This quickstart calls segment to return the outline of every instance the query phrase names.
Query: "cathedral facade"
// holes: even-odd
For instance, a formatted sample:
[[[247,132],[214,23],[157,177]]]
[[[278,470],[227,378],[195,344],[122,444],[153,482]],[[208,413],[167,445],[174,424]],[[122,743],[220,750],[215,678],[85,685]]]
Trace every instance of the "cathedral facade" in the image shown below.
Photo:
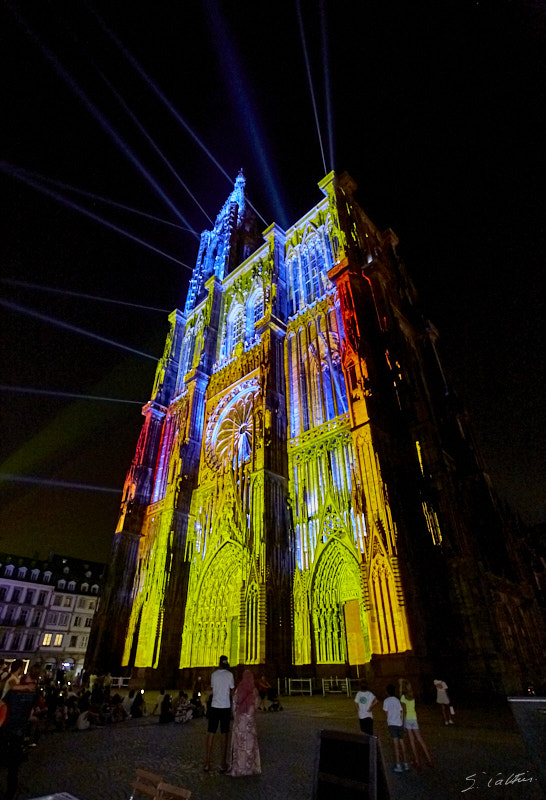
[[[261,235],[245,195],[245,179],[240,174],[211,231],[203,232],[184,310],[173,310],[163,357],[159,362],[135,455],[127,475],[109,570],[88,653],[88,664],[117,674],[130,673],[149,686],[169,684],[217,664],[220,653],[227,654],[233,667],[248,665],[270,676],[392,676],[405,673],[427,681],[438,671],[461,674],[470,688],[513,691],[529,678],[510,656],[509,630],[521,630],[529,669],[542,658],[530,631],[538,621],[535,601],[520,572],[461,410],[451,392],[437,353],[437,331],[422,313],[416,292],[398,254],[396,234],[379,230],[356,202],[352,178],[331,173],[319,184],[323,199],[286,232],[274,223]]]

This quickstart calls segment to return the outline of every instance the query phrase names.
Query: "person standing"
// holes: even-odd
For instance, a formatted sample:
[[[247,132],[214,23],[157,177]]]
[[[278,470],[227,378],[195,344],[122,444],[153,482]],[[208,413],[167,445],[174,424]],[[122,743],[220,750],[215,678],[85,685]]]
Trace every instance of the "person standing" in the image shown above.
[[[359,721],[361,731],[369,735],[373,735],[373,715],[371,710],[378,702],[374,694],[369,689],[366,681],[361,681],[359,691],[357,692],[354,700]]]
[[[12,663],[9,677],[6,680],[2,692],[2,699],[4,699],[11,689],[20,684],[24,671],[24,662],[20,659],[15,659]]]
[[[450,716],[450,700],[447,692],[448,686],[444,681],[436,679],[434,683],[437,693],[436,703],[440,706],[445,725],[454,724]]]
[[[256,708],[259,701],[259,694],[255,687],[253,675],[248,669],[243,672],[242,679],[235,692],[233,699],[233,726],[231,750],[231,765],[229,773],[232,777],[262,774],[255,717]]]
[[[19,768],[24,759],[24,744],[33,707],[36,703],[36,684],[30,676],[23,676],[24,664],[21,660],[15,660],[12,664],[11,675],[6,684],[16,675],[16,680],[12,681],[8,691],[4,693],[4,700],[8,708],[7,720],[3,728],[2,747],[3,757],[7,766],[6,786],[5,793],[1,796],[6,800],[13,800],[19,795],[18,788],[18,778]]]
[[[221,744],[222,759],[220,769],[221,773],[227,771],[227,756],[228,740],[231,712],[231,699],[234,688],[234,678],[230,670],[227,656],[221,655],[219,662],[219,667],[211,674],[212,700],[208,715],[208,726],[206,742],[206,754],[203,768],[206,772],[210,771],[212,750],[214,738],[219,724],[222,739]]]
[[[404,679],[400,679],[399,683],[400,689],[400,701],[404,710],[404,728],[407,733],[410,745],[413,753],[415,767],[420,768],[420,761],[418,751],[419,744],[424,753],[429,766],[432,766],[432,760],[428,749],[419,729],[415,707],[415,697],[410,682]]]
[[[403,711],[402,706],[399,700],[395,695],[395,685],[389,684],[386,688],[388,697],[383,701],[383,709],[387,714],[387,721],[388,729],[393,741],[395,760],[394,772],[402,772],[410,770],[407,762],[405,744],[403,738],[404,734],[403,721]]]

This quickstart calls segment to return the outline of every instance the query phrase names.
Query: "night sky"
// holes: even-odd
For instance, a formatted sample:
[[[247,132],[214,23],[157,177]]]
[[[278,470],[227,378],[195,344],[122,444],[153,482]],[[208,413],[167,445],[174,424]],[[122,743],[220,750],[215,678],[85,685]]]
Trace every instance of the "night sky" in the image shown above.
[[[167,313],[183,304],[201,230],[210,227],[241,167],[246,174],[249,198],[265,222],[289,227],[323,197],[316,184],[332,169],[350,172],[359,185],[358,200],[376,225],[397,231],[402,255],[431,320],[441,331],[441,354],[455,389],[467,405],[484,459],[499,494],[529,522],[544,521],[544,378],[542,269],[546,252],[545,187],[546,21],[539,2],[477,2],[409,3],[302,0],[299,19],[296,2],[153,2],[146,6],[115,2],[8,2],[2,3],[1,170],[3,221],[0,296],[2,368],[0,466],[0,551],[44,557],[50,552],[106,561],[125,477],[143,420],[140,408],[148,399],[167,330]],[[65,396],[70,394],[116,398],[124,403]],[[301,42],[300,19],[305,33],[307,59]]]

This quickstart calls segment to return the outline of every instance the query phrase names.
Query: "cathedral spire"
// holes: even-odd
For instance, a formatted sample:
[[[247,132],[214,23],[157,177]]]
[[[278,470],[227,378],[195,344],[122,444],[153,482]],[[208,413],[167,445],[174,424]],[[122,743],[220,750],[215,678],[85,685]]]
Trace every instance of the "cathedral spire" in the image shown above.
[[[190,284],[185,309],[186,313],[190,312],[198,302],[207,280],[214,274],[222,280],[236,264],[240,253],[246,253],[248,248],[241,249],[238,245],[239,240],[248,238],[247,234],[243,233],[243,229],[253,227],[247,223],[253,215],[245,195],[246,178],[241,168],[234,182],[234,186],[219,212],[217,216],[212,230],[205,230],[201,235],[201,241],[196,263]]]

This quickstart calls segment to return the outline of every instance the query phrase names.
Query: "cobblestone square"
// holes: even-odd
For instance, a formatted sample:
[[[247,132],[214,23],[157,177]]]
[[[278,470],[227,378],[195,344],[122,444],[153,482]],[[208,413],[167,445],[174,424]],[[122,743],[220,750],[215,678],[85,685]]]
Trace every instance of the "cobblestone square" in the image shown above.
[[[185,786],[192,791],[192,800],[311,800],[319,730],[334,729],[357,733],[358,726],[352,697],[332,696],[282,698],[284,710],[278,713],[258,713],[257,718],[263,771],[261,777],[231,778],[214,769],[206,774],[202,768],[207,720],[198,719],[183,725],[158,725],[158,717],[147,717],[82,732],[70,731],[44,735],[21,768],[19,800],[26,800],[62,791],[70,792],[80,800],[128,800],[134,771],[138,766],[159,772],[170,782]],[[491,798],[495,800],[540,800],[543,796],[537,778],[537,771],[526,759],[523,741],[506,704],[494,709],[457,709],[456,725],[445,727],[435,706],[419,705],[420,730],[431,751],[435,766],[397,775],[392,773],[392,749],[382,709],[374,712],[374,731],[381,744],[392,800],[441,800],[453,798]],[[217,745],[215,765],[219,766],[219,749]],[[522,776],[518,781],[509,782],[517,773]]]

